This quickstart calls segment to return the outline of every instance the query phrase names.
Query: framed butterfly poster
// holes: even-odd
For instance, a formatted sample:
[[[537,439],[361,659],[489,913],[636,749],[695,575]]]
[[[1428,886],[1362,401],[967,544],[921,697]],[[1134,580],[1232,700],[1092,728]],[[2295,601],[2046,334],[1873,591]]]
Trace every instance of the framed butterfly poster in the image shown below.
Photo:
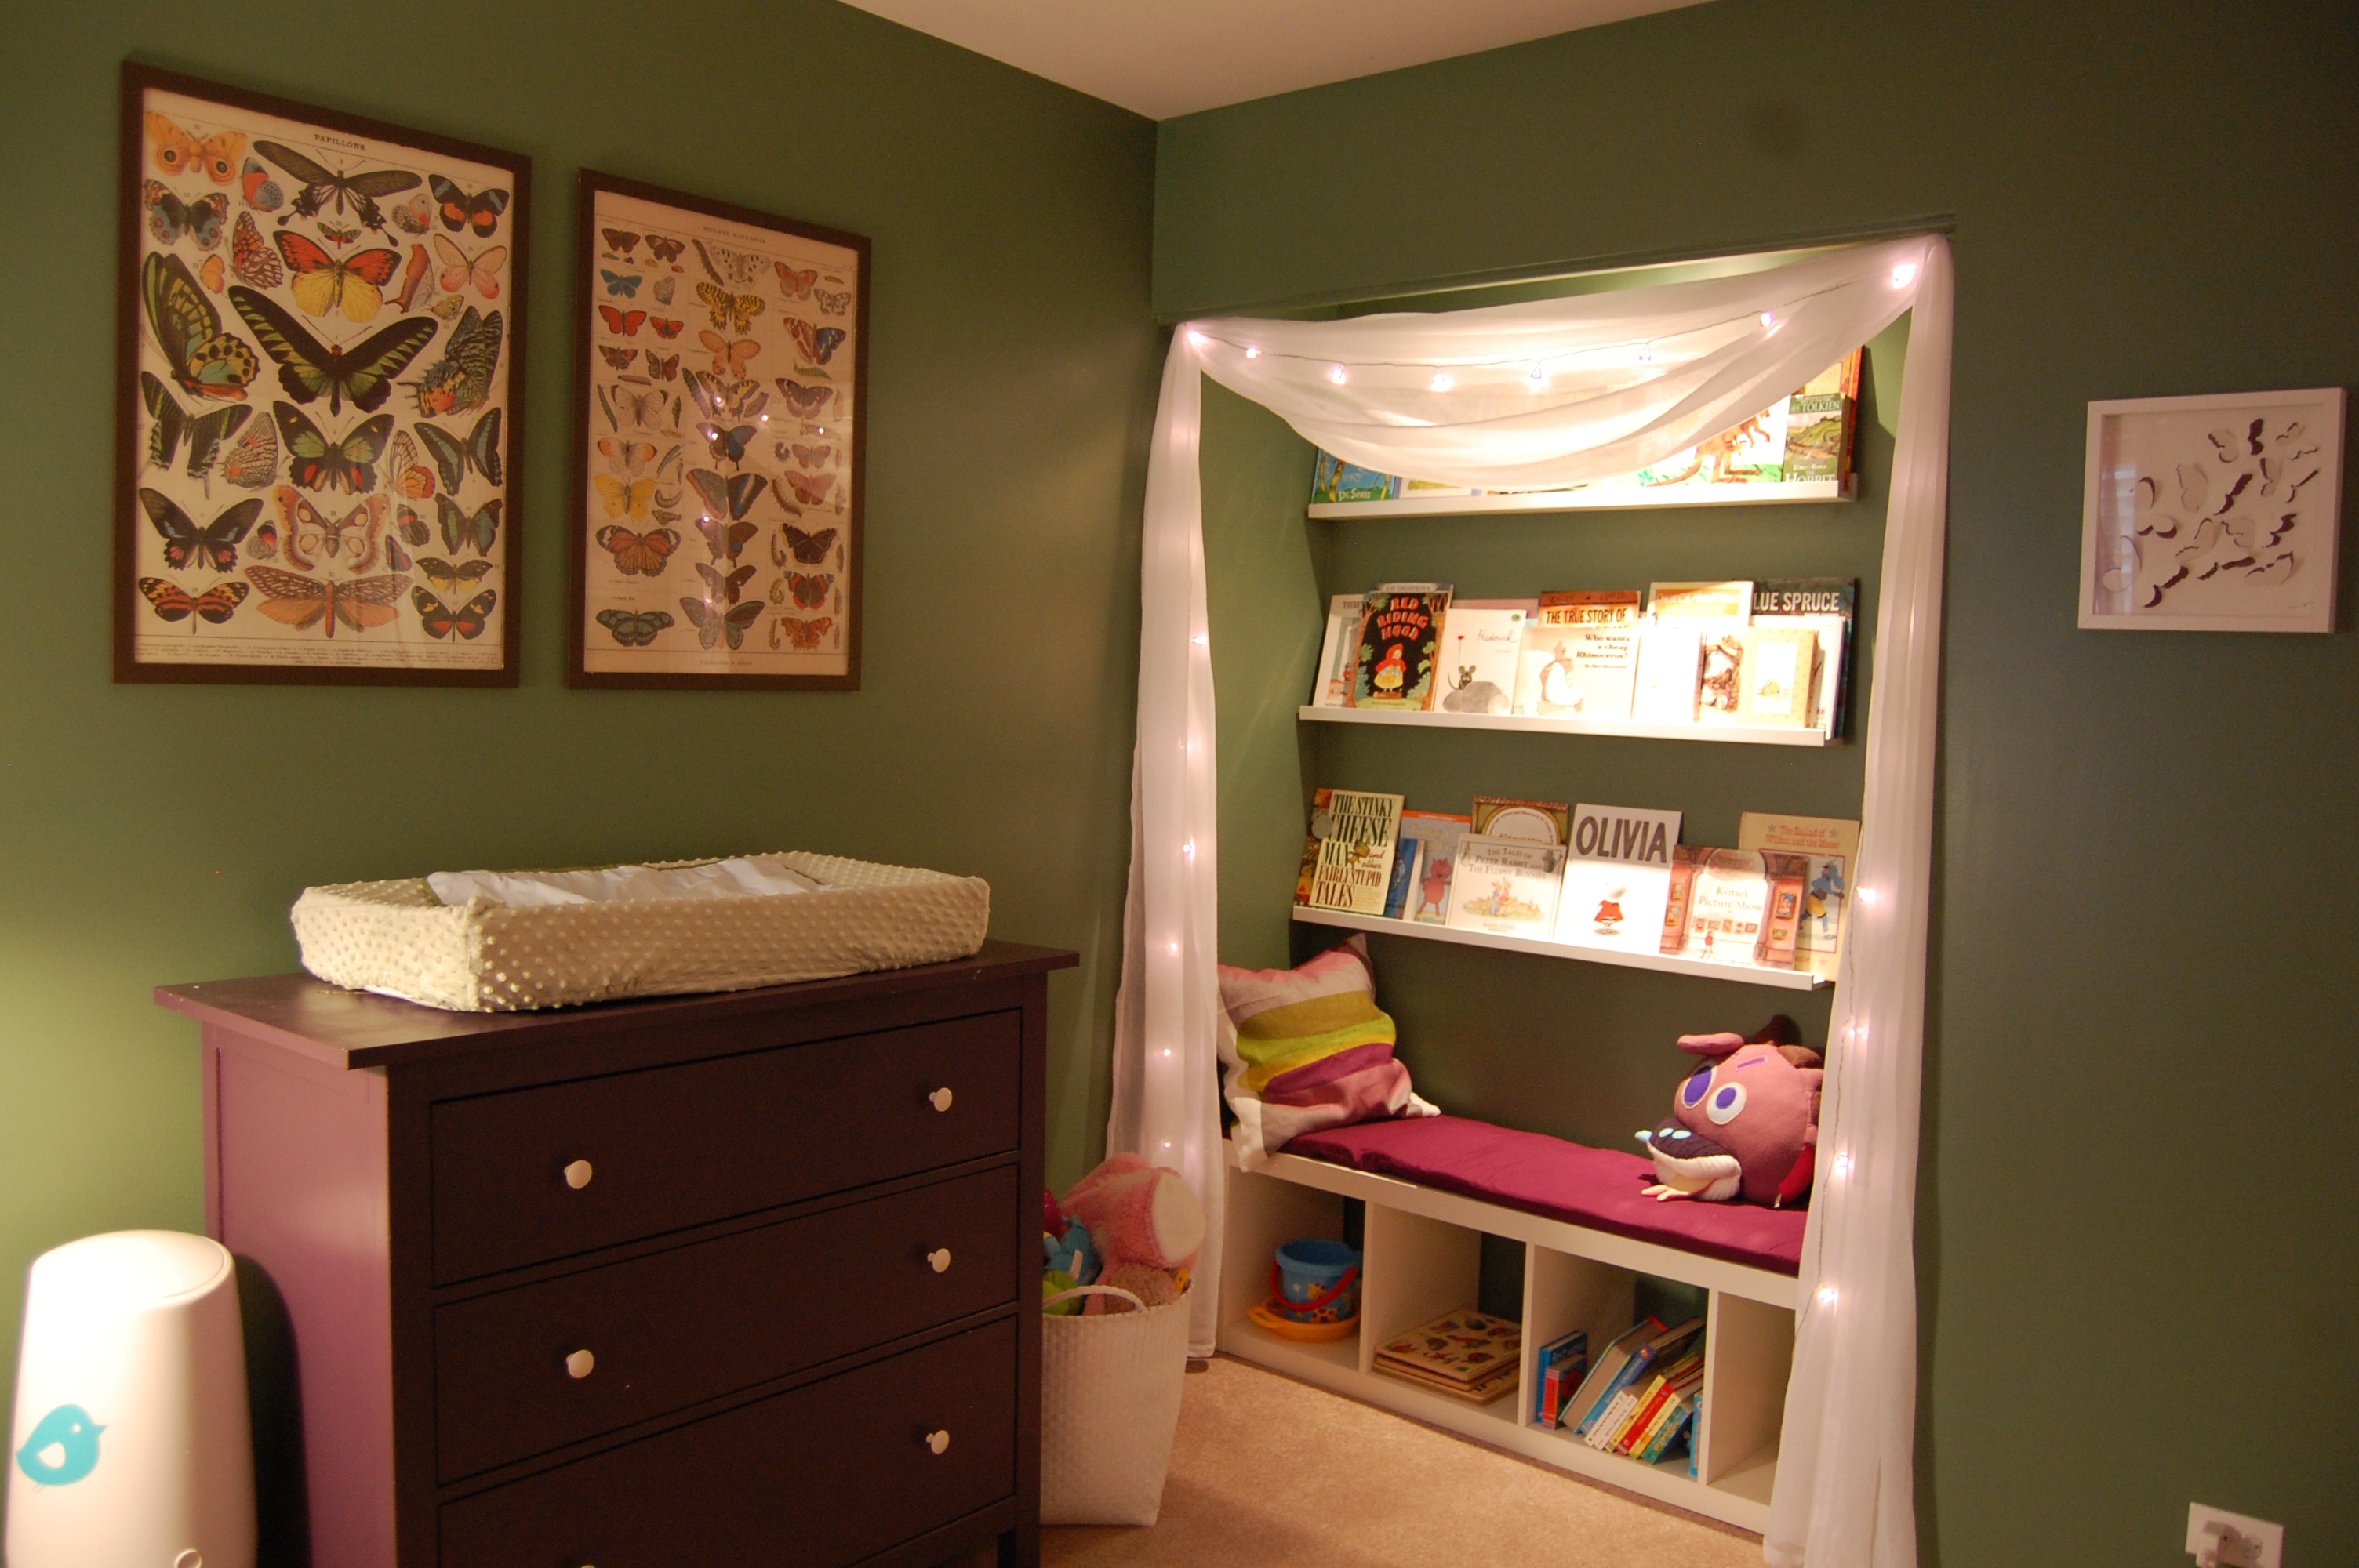
[[[859,687],[869,240],[586,170],[580,177],[571,686],[577,687],[854,689]]]
[[[117,680],[509,686],[517,682],[516,522],[528,158],[126,63],[123,74],[114,669]]]

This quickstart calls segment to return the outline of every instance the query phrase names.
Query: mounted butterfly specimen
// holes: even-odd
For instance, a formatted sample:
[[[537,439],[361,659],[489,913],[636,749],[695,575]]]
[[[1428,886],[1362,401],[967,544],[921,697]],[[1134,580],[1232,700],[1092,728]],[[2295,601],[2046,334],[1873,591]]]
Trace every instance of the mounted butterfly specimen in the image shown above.
[[[504,330],[503,313],[495,309],[484,317],[469,306],[451,330],[442,356],[409,386],[420,415],[437,416],[474,411],[487,402],[501,351]]]
[[[394,428],[394,416],[385,413],[363,421],[341,437],[331,439],[301,412],[285,402],[274,402],[272,412],[287,453],[288,476],[297,486],[314,491],[334,491],[363,495],[377,490],[376,462],[383,455]]]
[[[324,622],[326,637],[333,638],[339,622],[357,633],[387,624],[397,619],[399,597],[413,585],[408,575],[397,573],[344,580],[309,578],[269,567],[252,567],[247,575],[265,597],[255,606],[263,614],[301,632]]]
[[[844,329],[819,327],[800,318],[789,318],[786,324],[789,335],[812,364],[825,366],[848,336]]]
[[[175,255],[154,251],[142,262],[142,296],[147,326],[177,384],[193,395],[226,401],[244,401],[260,362],[253,349],[235,334],[223,331],[220,313],[182,261]]]
[[[293,199],[291,213],[277,220],[284,225],[291,216],[312,218],[331,210],[339,217],[349,211],[363,226],[384,232],[386,224],[377,199],[417,188],[421,182],[416,172],[386,168],[350,173],[334,170],[275,141],[255,140],[254,150],[303,184]]]
[[[186,202],[158,180],[145,180],[141,192],[149,232],[159,244],[171,245],[186,234],[201,250],[214,250],[220,245],[228,219],[228,198],[219,191]]]
[[[162,114],[145,112],[143,124],[156,170],[170,178],[199,173],[217,185],[230,185],[246,140],[245,134],[223,131],[200,136]]]
[[[221,574],[236,569],[238,561],[237,547],[261,513],[262,502],[255,497],[234,504],[200,528],[174,501],[153,489],[141,488],[136,495],[157,534],[162,538],[165,567],[176,572],[198,567]]]
[[[280,230],[275,236],[277,250],[290,274],[289,289],[300,309],[316,318],[339,308],[346,319],[357,325],[370,322],[382,309],[384,287],[392,280],[402,261],[398,250],[374,247],[343,258],[334,257],[298,232]]]
[[[740,286],[750,284],[763,270],[766,258],[758,253],[739,251],[715,244],[708,246],[703,240],[694,240],[693,244],[704,270],[715,284]]]
[[[254,410],[242,406],[225,406],[192,417],[157,377],[143,370],[139,375],[143,401],[154,423],[149,429],[147,466],[169,469],[184,441],[188,448],[187,474],[208,486],[222,443],[245,424]]]
[[[679,602],[691,623],[697,628],[701,648],[711,650],[724,635],[731,651],[741,649],[747,631],[768,607],[758,598],[724,610],[710,601],[684,597]]]
[[[425,317],[407,317],[366,338],[350,349],[324,345],[276,302],[251,289],[233,285],[226,293],[233,308],[255,335],[265,352],[280,366],[279,381],[289,396],[307,406],[327,395],[332,414],[337,414],[347,398],[362,412],[375,412],[390,397],[395,377],[437,335],[440,324]]]
[[[457,295],[471,286],[486,302],[498,298],[500,292],[499,270],[506,261],[508,251],[506,245],[488,246],[471,255],[446,235],[437,234],[430,237],[434,252],[442,267],[438,279],[444,291]]]
[[[609,632],[618,644],[627,647],[646,646],[652,643],[659,633],[676,622],[667,611],[652,611],[636,612],[616,608],[599,611],[593,619]]]
[[[497,600],[497,590],[487,589],[453,610],[423,588],[413,588],[411,598],[424,631],[436,639],[453,638],[472,640],[481,635],[488,624],[488,619]]]
[[[470,467],[494,486],[503,482],[503,464],[500,441],[503,410],[495,407],[482,416],[462,440],[429,423],[420,422],[414,428],[438,470],[443,490],[455,495],[462,486]]]
[[[197,632],[199,621],[217,625],[228,622],[250,592],[246,581],[234,579],[218,582],[194,597],[169,580],[152,577],[138,578],[136,587],[150,604],[156,616],[169,623],[190,618],[190,633]]]
[[[455,504],[447,495],[436,495],[435,500],[440,534],[447,550],[455,555],[467,547],[487,557],[495,546],[505,499],[489,500],[471,514]]]
[[[470,228],[477,237],[489,237],[495,230],[511,197],[507,189],[489,188],[471,194],[446,177],[433,175],[429,177],[429,187],[434,198],[443,227],[454,233]]]
[[[600,528],[595,535],[597,545],[611,555],[615,570],[624,575],[661,576],[682,536],[675,530],[667,527],[638,533],[614,524]]]

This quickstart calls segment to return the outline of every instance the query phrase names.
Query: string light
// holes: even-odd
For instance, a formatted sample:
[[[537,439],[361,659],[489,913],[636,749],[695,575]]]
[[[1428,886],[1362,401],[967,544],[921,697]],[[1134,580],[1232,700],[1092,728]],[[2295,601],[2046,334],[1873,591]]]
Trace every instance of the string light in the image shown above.
[[[1905,287],[1917,276],[1918,265],[1913,262],[1903,262],[1894,267],[1891,276],[1892,286],[1897,288]]]
[[[1858,890],[1858,895],[1863,903],[1872,905],[1879,901],[1880,895],[1875,888],[1863,887]]]
[[[1528,379],[1536,385],[1543,384],[1549,377],[1544,363],[1535,361],[1528,373]]]
[[[1637,362],[1643,363],[1651,363],[1655,358],[1654,351],[1651,347],[1642,347],[1637,351],[1636,357]]]
[[[1838,1292],[1832,1284],[1821,1287],[1817,1293],[1817,1300],[1821,1306],[1830,1307],[1834,1305],[1838,1298]]]
[[[1776,318],[1773,311],[1763,311],[1759,318],[1760,322],[1765,328],[1776,325]]]
[[[1197,634],[1191,638],[1191,643],[1195,645],[1208,645],[1209,639],[1207,634]]]
[[[1190,839],[1183,844],[1183,853],[1190,856],[1193,855],[1195,847]]]
[[[1188,340],[1191,346],[1200,349],[1203,348],[1209,341],[1204,334],[1199,331],[1191,330],[1188,333]]]
[[[1838,1178],[1847,1176],[1852,1167],[1852,1158],[1847,1154],[1838,1154],[1832,1162],[1832,1172]]]
[[[1433,377],[1430,384],[1431,389],[1438,392],[1450,390],[1454,384],[1454,379],[1446,373],[1437,373]]]
[[[1250,360],[1258,358],[1261,351],[1257,346],[1249,345],[1245,351],[1245,357]]]
[[[1180,950],[1180,946],[1176,941],[1169,944],[1169,948],[1171,953],[1177,955]]]
[[[1347,374],[1343,368],[1340,365],[1332,366],[1329,374],[1329,378],[1333,384],[1342,384],[1347,381]]]

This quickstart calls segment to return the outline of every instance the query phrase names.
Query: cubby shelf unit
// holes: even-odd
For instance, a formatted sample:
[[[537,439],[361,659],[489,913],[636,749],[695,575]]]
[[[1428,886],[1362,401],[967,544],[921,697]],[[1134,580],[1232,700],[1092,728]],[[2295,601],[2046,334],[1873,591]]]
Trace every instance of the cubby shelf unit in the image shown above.
[[[1379,518],[1605,509],[1670,508],[1855,501],[1856,477],[1841,480],[1717,486],[1603,487],[1582,490],[1473,495],[1411,495],[1389,500],[1309,503],[1308,515],[1314,519]]]
[[[1332,1390],[1500,1447],[1557,1468],[1757,1532],[1766,1528],[1793,1346],[1797,1281],[1791,1277],[1610,1234],[1382,1176],[1281,1153],[1256,1173],[1238,1169],[1234,1145],[1228,1145],[1219,1344],[1225,1353]],[[1585,1331],[1593,1354],[1636,1321],[1635,1285],[1639,1275],[1686,1282],[1707,1291],[1702,1423],[1695,1477],[1683,1457],[1653,1465],[1591,1449],[1569,1430],[1545,1429],[1534,1419],[1537,1347],[1576,1327]],[[1373,1370],[1375,1352],[1390,1337],[1477,1300],[1481,1237],[1488,1233],[1526,1246],[1522,1364],[1515,1392],[1479,1408]],[[1360,1332],[1326,1344],[1290,1341],[1258,1326],[1247,1314],[1267,1295],[1268,1262],[1279,1244],[1302,1237],[1342,1238],[1344,1199],[1365,1202]]]
[[[1833,984],[1809,972],[1694,959],[1676,956],[1624,951],[1403,920],[1296,906],[1293,911],[1294,921],[1381,934],[1444,942],[1788,989],[1808,990]]]
[[[1497,730],[1565,735],[1590,735],[1818,748],[1829,744],[1829,738],[1818,729],[1747,726],[1611,719],[1577,720],[1527,715],[1303,706],[1298,709],[1299,719],[1317,722],[1400,725],[1438,729]]]

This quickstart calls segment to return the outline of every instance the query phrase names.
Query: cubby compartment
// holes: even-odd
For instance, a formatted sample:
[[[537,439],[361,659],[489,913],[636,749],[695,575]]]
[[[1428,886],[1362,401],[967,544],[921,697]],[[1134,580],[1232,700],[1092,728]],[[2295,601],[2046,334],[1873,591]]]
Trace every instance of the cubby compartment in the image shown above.
[[[1443,1425],[1467,1417],[1512,1428],[1521,1403],[1521,1380],[1514,1378],[1497,1397],[1480,1406],[1378,1370],[1374,1358],[1387,1341],[1451,1311],[1478,1308],[1482,1277],[1482,1231],[1371,1202],[1366,1212],[1359,1371],[1389,1385],[1405,1402],[1396,1407]]]
[[[1343,1196],[1265,1175],[1231,1170],[1227,1188],[1219,1336],[1221,1346],[1234,1354],[1313,1382],[1329,1383],[1324,1372],[1360,1373],[1362,1332],[1326,1342],[1284,1338],[1254,1321],[1248,1314],[1269,1297],[1270,1271],[1277,1246],[1300,1238],[1363,1241],[1350,1233],[1349,1201]],[[1361,1323],[1365,1328],[1367,1299],[1364,1282]]]

